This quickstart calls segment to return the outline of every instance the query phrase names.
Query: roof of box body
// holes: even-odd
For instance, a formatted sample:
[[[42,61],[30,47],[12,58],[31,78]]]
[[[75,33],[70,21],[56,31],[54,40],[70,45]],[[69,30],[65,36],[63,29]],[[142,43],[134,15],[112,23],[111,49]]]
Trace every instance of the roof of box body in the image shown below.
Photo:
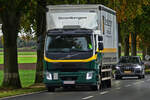
[[[48,5],[47,8],[53,10],[61,10],[70,9],[68,10],[73,9],[82,9],[80,8],[85,9],[97,9],[106,11],[115,15],[116,14],[116,10],[115,12],[114,10],[107,7],[103,5],[98,4],[100,5],[96,4],[98,5],[92,4],[94,5],[88,4],[90,5]]]

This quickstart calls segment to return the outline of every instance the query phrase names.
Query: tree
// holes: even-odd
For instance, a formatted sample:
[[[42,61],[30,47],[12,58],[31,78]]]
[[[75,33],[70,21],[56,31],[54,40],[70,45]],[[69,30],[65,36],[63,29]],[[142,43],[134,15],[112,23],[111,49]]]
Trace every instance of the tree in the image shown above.
[[[150,6],[148,5],[142,5],[142,8],[144,12],[140,15],[136,17],[134,21],[136,29],[137,32],[138,30],[139,42],[140,48],[142,49],[143,53],[143,59],[145,54],[146,56],[146,54],[150,55],[150,33],[149,35],[150,27],[150,22],[149,24],[150,20],[149,18],[150,16],[149,14],[150,10]]]
[[[0,0],[0,18],[2,21],[2,30],[4,38],[4,77],[2,86],[5,87],[17,88],[21,88],[21,85],[19,75],[18,69],[17,56],[17,39],[18,33],[20,26],[20,19],[24,11],[25,7],[30,1],[31,0],[25,0],[27,1],[21,0]]]
[[[36,74],[35,83],[41,83],[43,80],[43,67],[44,51],[44,43],[46,31],[46,0],[38,0],[37,2],[36,17],[36,21],[37,29],[36,27],[37,31],[36,29],[37,42],[38,46],[37,44],[37,59],[36,70]]]
[[[115,10],[117,12],[117,16],[118,22],[119,23],[118,27],[123,23],[127,23],[128,25],[128,33],[125,32],[125,33],[122,32],[122,34],[126,34],[127,35],[121,35],[123,36],[127,37],[125,36],[128,35],[130,33],[131,33],[132,39],[132,46],[131,44],[132,48],[131,46],[132,55],[136,55],[136,33],[137,35],[133,20],[137,17],[135,16],[141,15],[143,12],[142,5],[146,5],[149,4],[149,0],[129,0],[131,1],[127,0],[111,0],[110,2],[109,0],[108,6]],[[121,31],[124,27],[125,26],[121,27],[117,30],[119,30],[118,34],[119,32],[119,37],[121,32]],[[119,39],[120,43],[122,40],[120,37]],[[126,46],[128,45],[126,44],[125,44]],[[127,51],[129,50],[124,50]],[[126,43],[128,43],[127,41]],[[128,49],[127,47],[126,49]]]

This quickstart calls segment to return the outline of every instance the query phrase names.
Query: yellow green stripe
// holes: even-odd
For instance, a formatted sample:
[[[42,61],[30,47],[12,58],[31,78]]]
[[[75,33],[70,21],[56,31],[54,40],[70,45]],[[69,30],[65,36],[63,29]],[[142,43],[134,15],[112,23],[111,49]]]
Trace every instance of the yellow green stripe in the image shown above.
[[[96,59],[97,58],[97,54],[87,59],[75,60],[56,60],[50,59],[45,56],[44,55],[44,60],[48,62],[88,62]]]

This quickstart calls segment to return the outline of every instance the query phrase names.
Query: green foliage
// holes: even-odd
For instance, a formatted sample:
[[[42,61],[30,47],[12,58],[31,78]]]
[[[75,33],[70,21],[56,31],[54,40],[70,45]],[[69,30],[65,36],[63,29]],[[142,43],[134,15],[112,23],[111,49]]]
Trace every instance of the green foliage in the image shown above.
[[[138,30],[139,36],[141,40],[140,45],[142,49],[144,45],[146,47],[150,46],[150,33],[149,35],[150,27],[150,22],[149,24],[150,20],[150,13],[149,15],[150,10],[150,6],[148,5],[143,5],[142,7],[143,11],[144,11],[142,15],[137,16],[135,20],[134,21],[136,28],[137,32]]]

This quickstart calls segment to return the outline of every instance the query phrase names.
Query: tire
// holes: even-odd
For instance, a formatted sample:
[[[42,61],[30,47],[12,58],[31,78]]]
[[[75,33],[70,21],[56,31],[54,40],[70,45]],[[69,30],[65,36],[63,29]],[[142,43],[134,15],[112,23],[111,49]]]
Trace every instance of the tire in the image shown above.
[[[98,80],[96,84],[96,85],[91,86],[91,89],[94,91],[98,91],[102,88],[101,87],[100,75],[98,75]]]
[[[116,75],[115,78],[117,80],[121,79],[121,76]]]
[[[47,87],[49,93],[50,92],[55,92],[55,88],[53,87]]]
[[[139,74],[138,79],[141,79],[143,77],[140,75]]]
[[[109,80],[107,80],[107,88],[111,88],[111,79]]]
[[[100,89],[100,84],[98,82],[97,85],[91,86],[91,89],[94,91],[99,91]]]
[[[142,78],[145,78],[145,75],[142,75]]]

